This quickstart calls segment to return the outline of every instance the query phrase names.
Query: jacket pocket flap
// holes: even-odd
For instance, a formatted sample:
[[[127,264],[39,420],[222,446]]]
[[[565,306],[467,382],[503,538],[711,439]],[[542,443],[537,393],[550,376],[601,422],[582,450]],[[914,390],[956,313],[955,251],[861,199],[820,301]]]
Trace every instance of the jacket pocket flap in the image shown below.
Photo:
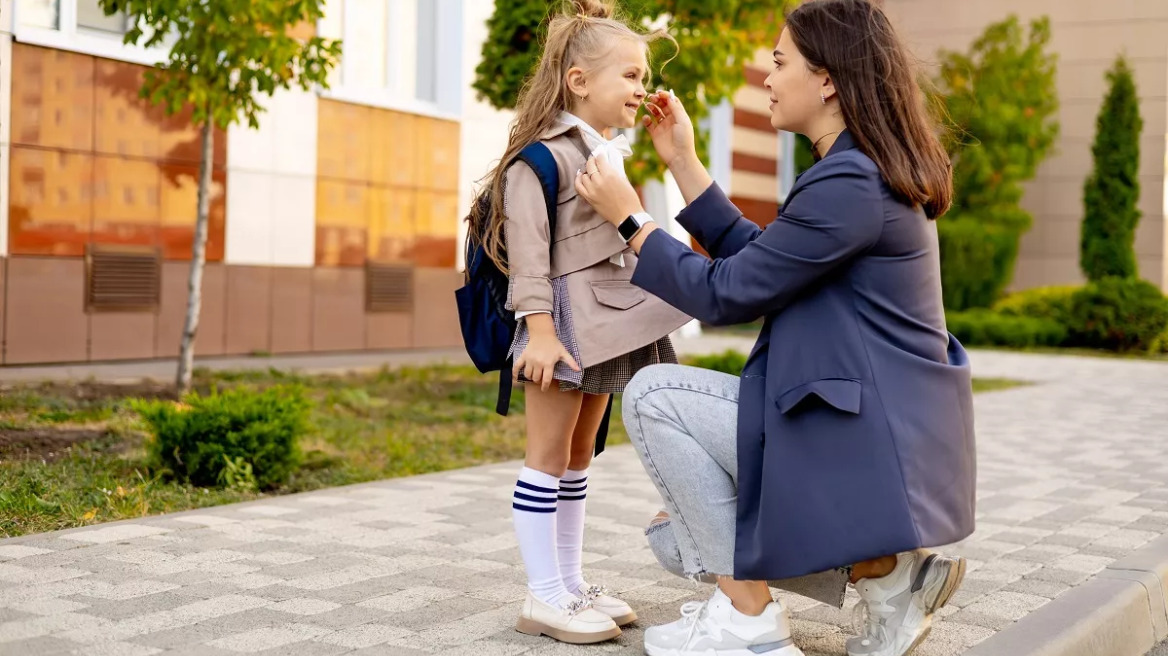
[[[781,413],[787,413],[813,394],[829,405],[841,411],[857,415],[860,411],[862,385],[858,380],[841,378],[826,378],[799,385],[781,394],[776,403]]]
[[[599,304],[622,310],[626,310],[644,301],[646,296],[643,290],[626,281],[596,281],[589,283]]]

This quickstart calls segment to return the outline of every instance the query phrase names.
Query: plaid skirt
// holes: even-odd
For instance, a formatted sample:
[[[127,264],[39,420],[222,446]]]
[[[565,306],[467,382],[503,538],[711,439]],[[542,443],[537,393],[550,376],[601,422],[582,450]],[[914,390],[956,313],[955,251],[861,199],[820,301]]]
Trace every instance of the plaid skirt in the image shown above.
[[[622,392],[635,373],[646,366],[661,363],[677,363],[677,358],[670,339],[666,336],[654,342],[604,362],[584,367],[582,371],[573,371],[567,364],[560,362],[555,365],[554,376],[561,391],[581,390],[585,393],[597,395]],[[554,299],[552,317],[557,337],[578,364],[580,360],[579,349],[575,337],[566,281],[562,277],[551,280]],[[517,359],[528,345],[530,336],[525,321],[520,321],[510,349],[511,358]],[[520,371],[519,382],[529,382]]]

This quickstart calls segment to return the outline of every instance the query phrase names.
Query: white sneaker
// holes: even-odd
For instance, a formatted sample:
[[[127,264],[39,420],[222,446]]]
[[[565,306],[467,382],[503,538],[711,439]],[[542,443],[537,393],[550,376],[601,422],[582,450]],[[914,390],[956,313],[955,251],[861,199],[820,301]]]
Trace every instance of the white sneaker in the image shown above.
[[[931,629],[932,615],[947,603],[959,586],[964,576],[966,565],[965,558],[951,558],[922,551],[898,553],[896,569],[882,578],[862,579],[855,586],[862,600],[854,607],[856,630],[860,635],[847,641],[846,648],[849,656],[903,656],[910,653],[926,639]]]
[[[689,602],[681,607],[682,618],[670,624],[647,629],[645,635],[645,653],[651,656],[803,656],[803,652],[793,643],[786,611],[778,601],[770,603],[760,616],[748,616],[734,609],[731,600],[717,587],[712,598],[705,602]]]
[[[609,640],[620,635],[621,631],[610,617],[592,608],[586,601],[574,597],[561,607],[557,607],[536,598],[529,590],[515,629],[522,633],[536,636],[545,635],[562,642],[576,644],[590,644]]]
[[[594,609],[612,618],[616,625],[623,627],[637,620],[637,614],[626,602],[610,595],[608,590],[602,586],[585,584],[581,586],[579,593],[583,600],[590,603]]]

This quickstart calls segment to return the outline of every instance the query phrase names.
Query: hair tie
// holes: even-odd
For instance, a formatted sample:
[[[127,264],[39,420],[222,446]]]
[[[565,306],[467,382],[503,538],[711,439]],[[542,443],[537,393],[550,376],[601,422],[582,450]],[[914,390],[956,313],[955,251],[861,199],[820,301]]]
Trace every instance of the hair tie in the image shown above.
[[[577,18],[586,21],[590,18],[588,16],[582,12],[578,12],[577,14]]]

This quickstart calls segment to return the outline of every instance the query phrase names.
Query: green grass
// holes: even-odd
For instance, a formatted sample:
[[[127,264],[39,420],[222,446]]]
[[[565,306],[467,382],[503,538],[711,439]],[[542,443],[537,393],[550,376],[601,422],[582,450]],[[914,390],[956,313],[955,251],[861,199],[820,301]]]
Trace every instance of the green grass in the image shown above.
[[[112,387],[84,383],[82,392],[60,385],[6,389],[0,397],[0,435],[9,435],[7,455],[0,439],[0,537],[7,537],[341,485],[452,469],[524,457],[524,395],[515,395],[510,416],[501,418],[493,412],[497,377],[481,375],[470,367],[436,366],[348,376],[296,376],[276,372],[196,372],[196,388],[261,387],[281,382],[299,382],[313,402],[311,434],[301,441],[306,461],[285,487],[263,494],[199,488],[162,479],[151,472],[146,459],[144,426],[128,408],[128,400],[143,390],[131,388],[121,395]],[[30,449],[12,447],[13,429],[63,432],[84,427],[99,430],[103,438],[70,444],[32,444]],[[618,420],[610,427],[609,445],[628,441]]]
[[[1032,384],[1027,382],[1008,379],[996,378],[975,378],[973,381],[973,389],[974,393],[1006,390],[1022,386],[1026,386]]]
[[[436,366],[345,376],[297,376],[274,371],[213,373],[196,370],[195,389],[242,387],[257,389],[282,382],[300,383],[313,403],[311,433],[301,441],[306,461],[285,486],[267,493],[200,488],[165,479],[151,471],[145,456],[147,435],[140,418],[128,409],[130,398],[166,396],[165,388],[154,386],[121,387],[95,384],[21,386],[0,390],[0,538],[249,500],[256,498],[522,458],[524,451],[524,397],[516,394],[509,417],[499,417],[493,412],[497,379],[468,367]],[[975,391],[1002,389],[1015,385],[1014,381],[975,380]],[[609,445],[628,442],[619,418],[611,424]],[[613,412],[619,417],[619,398]]]

